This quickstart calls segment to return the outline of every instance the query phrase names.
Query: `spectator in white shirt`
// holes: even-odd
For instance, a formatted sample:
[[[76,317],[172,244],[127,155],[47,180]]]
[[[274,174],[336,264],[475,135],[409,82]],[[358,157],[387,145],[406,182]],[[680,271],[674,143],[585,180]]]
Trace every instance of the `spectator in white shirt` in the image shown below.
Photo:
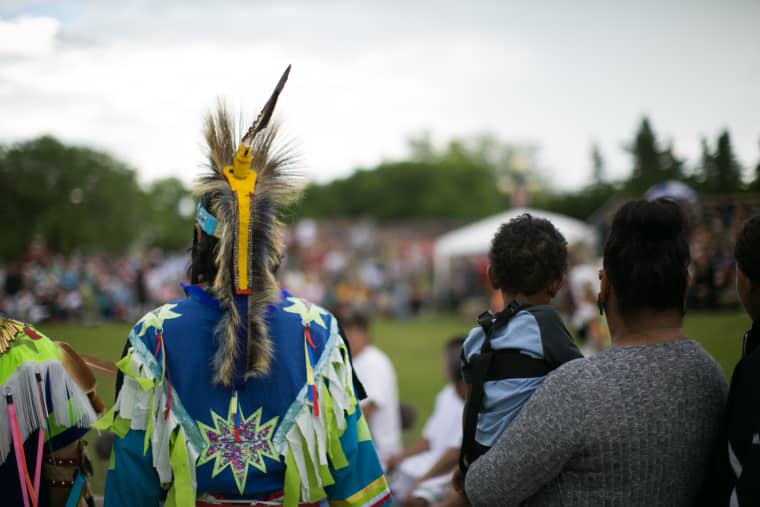
[[[395,369],[386,354],[370,343],[368,316],[364,312],[352,311],[341,315],[339,319],[350,345],[354,368],[357,376],[364,386],[367,396],[361,403],[362,411],[366,419],[379,457],[384,467],[389,457],[401,450],[401,418]]]
[[[446,344],[443,356],[443,367],[448,383],[437,395],[433,412],[423,428],[422,438],[401,452],[391,456],[387,463],[390,487],[396,501],[404,502],[404,505],[424,506],[434,504],[443,500],[450,486],[452,473],[458,462],[462,436],[462,414],[464,405],[465,385],[462,379],[460,360],[461,350],[465,338],[454,338]]]

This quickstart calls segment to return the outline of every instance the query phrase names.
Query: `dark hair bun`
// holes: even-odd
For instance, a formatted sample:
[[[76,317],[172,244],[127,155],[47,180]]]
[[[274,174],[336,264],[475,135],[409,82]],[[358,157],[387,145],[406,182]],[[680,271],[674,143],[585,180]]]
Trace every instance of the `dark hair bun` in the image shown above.
[[[688,267],[690,259],[686,216],[676,202],[663,198],[651,201],[642,200],[629,202],[620,208],[613,219],[611,230],[604,249],[604,266],[621,311],[627,317],[633,317],[642,309],[667,310],[677,310],[683,313],[688,280]]]
[[[621,208],[616,215],[613,224],[613,228],[626,231],[631,237],[641,241],[652,241],[675,240],[687,232],[687,224],[685,216],[678,203],[665,197],[650,201],[642,200],[628,203]]]
[[[760,243],[760,216],[755,216],[746,221],[738,235],[735,245],[735,250],[734,254],[739,269],[755,284],[760,284],[760,249],[757,248]]]

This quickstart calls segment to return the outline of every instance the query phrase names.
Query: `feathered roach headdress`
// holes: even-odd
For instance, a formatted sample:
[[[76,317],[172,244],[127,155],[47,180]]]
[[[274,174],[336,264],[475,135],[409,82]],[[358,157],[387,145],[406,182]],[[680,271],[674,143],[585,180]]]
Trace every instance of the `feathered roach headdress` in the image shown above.
[[[215,254],[216,276],[211,286],[225,313],[217,328],[217,350],[213,360],[214,382],[228,388],[234,387],[239,373],[238,365],[242,362],[241,354],[246,354],[244,378],[263,375],[269,371],[272,348],[265,320],[268,305],[279,302],[279,290],[275,274],[283,252],[283,225],[279,218],[279,210],[299,199],[301,186],[292,169],[293,158],[287,149],[276,148],[277,128],[269,123],[279,95],[291,71],[289,65],[261,112],[236,146],[233,126],[226,108],[220,103],[215,113],[209,114],[205,122],[204,135],[208,148],[210,172],[197,180],[194,190],[202,199],[198,209],[198,225],[204,233],[219,238]],[[241,322],[241,314],[235,302],[235,295],[247,297],[247,323]],[[247,345],[244,351],[238,335],[246,332],[247,325]]]

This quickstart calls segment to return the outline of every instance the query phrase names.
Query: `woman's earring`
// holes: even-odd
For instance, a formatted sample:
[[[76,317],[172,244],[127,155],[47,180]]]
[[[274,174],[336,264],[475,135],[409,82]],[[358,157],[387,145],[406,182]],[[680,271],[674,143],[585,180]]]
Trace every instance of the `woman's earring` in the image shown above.
[[[601,301],[601,296],[599,293],[597,296],[597,305],[600,316],[604,316],[605,310],[605,303]]]

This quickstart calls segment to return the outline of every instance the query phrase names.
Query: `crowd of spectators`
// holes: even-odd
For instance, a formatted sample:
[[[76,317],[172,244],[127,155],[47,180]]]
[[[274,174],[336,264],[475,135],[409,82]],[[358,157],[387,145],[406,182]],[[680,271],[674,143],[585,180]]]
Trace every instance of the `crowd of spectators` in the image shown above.
[[[752,208],[748,205],[720,202],[704,206],[692,230],[690,241],[692,279],[688,295],[687,304],[689,308],[714,309],[725,307],[735,307],[738,303],[735,288],[735,263],[733,257],[733,250],[741,226],[752,213]]]
[[[380,226],[361,221],[330,221],[316,222],[306,218],[292,228],[288,252],[280,271],[283,284],[289,290],[328,308],[358,307],[375,315],[406,318],[417,313],[429,303],[432,286],[432,258],[434,238],[446,230],[445,226],[438,224],[415,224]]]
[[[73,320],[89,322],[126,319],[131,320],[157,303],[174,299],[182,293],[177,282],[183,279],[187,261],[184,255],[167,255],[159,250],[151,250],[142,254],[108,255],[85,255],[76,253],[66,256],[50,252],[43,241],[39,239],[33,242],[22,259],[0,264],[0,310],[20,319],[32,322]]]
[[[445,228],[441,226],[415,225],[380,227],[364,222],[348,221],[327,221],[319,223],[307,219],[299,222],[292,228],[287,256],[283,261],[279,274],[282,284],[295,294],[328,307],[357,307],[376,314],[404,319],[416,313],[429,301],[433,240]],[[179,283],[187,282],[186,271],[189,260],[187,253],[166,253],[156,249],[119,255],[88,255],[76,253],[66,256],[51,252],[41,238],[31,244],[23,258],[0,264],[0,310],[31,322],[73,320],[87,321],[133,319],[146,310],[183,295]]]
[[[498,293],[489,289],[486,255],[455,259],[447,301],[433,301],[431,271],[434,239],[449,228],[449,224],[409,224],[382,226],[363,221],[335,220],[318,222],[305,218],[291,228],[288,253],[280,269],[281,282],[292,292],[330,308],[354,306],[378,315],[404,319],[434,303],[469,314],[478,313],[487,306],[499,308]],[[187,253],[166,253],[156,249],[119,255],[88,255],[76,253],[65,256],[49,251],[42,239],[31,244],[22,259],[0,263],[0,310],[33,322],[72,319],[89,321],[133,318],[147,309],[182,295],[179,283],[186,280]],[[690,242],[692,261],[688,304],[689,308],[712,309],[737,306],[734,284],[735,266],[731,255],[739,227],[751,212],[750,206],[722,203],[706,203],[694,216]],[[575,256],[571,250],[569,283],[554,302],[569,320],[593,307],[591,294],[596,290],[595,276],[598,259],[593,251],[580,252]]]
[[[735,263],[733,257],[733,250],[737,235],[743,223],[752,213],[752,205],[730,201],[704,202],[690,210],[691,225],[690,229],[691,277],[686,306],[691,309],[715,310],[725,308],[738,308],[738,302],[735,289]],[[487,275],[487,258],[483,255],[454,259],[453,264],[451,285],[445,302],[450,309],[460,307],[464,313],[471,314],[484,306],[490,296],[492,308],[498,309],[502,303],[497,292],[491,290]],[[600,265],[599,252],[571,245],[568,276],[568,283],[558,295],[554,303],[569,320],[574,319],[579,309],[586,313],[593,304],[598,283],[597,272]]]

